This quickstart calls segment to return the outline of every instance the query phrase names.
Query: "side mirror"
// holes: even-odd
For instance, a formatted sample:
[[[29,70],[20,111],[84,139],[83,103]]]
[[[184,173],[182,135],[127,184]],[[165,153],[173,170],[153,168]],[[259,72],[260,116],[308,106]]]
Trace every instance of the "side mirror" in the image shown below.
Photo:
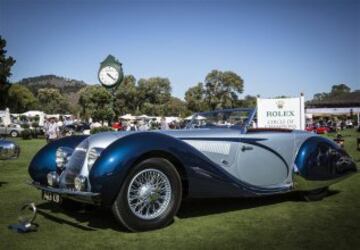
[[[20,147],[14,142],[7,140],[0,139],[0,160],[2,160],[15,159],[19,157],[20,151]]]

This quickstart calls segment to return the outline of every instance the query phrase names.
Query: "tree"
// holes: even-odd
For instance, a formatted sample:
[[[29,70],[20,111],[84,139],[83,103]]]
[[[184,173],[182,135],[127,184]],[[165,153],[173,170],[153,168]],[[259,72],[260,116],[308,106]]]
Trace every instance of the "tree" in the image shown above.
[[[195,112],[204,111],[206,105],[204,101],[204,97],[205,91],[203,87],[203,84],[200,82],[195,86],[188,89],[185,94],[185,98],[187,106],[187,107],[190,111]]]
[[[257,106],[257,98],[256,96],[246,95],[244,99],[242,100],[240,100],[240,103],[239,107],[246,108],[253,108]]]
[[[113,118],[115,114],[113,110],[112,103],[112,95],[103,87],[99,85],[92,85],[84,88],[80,90],[79,104],[82,110],[81,115],[83,118],[87,119],[91,117],[95,120],[103,122],[105,121],[109,121]]]
[[[11,56],[7,57],[6,56],[7,50],[5,50],[6,44],[6,40],[4,39],[0,36],[0,109],[5,109],[8,102],[7,94],[10,87],[10,83],[9,83],[8,79],[11,75],[11,68],[15,63],[16,62]]]
[[[318,93],[313,96],[313,100],[320,101],[321,101],[328,97],[329,95],[328,93],[322,92],[323,93]]]
[[[206,110],[210,110],[227,108],[232,108],[240,105],[239,99],[238,95],[243,92],[243,79],[235,73],[230,71],[226,71],[224,72],[216,70],[212,70],[205,78],[205,86],[203,83],[199,83],[195,86],[188,89],[185,94],[185,100],[186,100],[188,109],[195,112]]]
[[[59,90],[58,89],[48,88],[43,88],[38,90],[37,98],[38,98],[40,105],[41,109],[46,113],[49,114],[53,114],[58,113],[63,114],[69,112],[69,105],[66,99],[61,95]]]
[[[349,87],[345,84],[339,84],[337,85],[333,85],[330,93],[330,96],[337,96],[343,94],[349,93],[351,92],[351,88]]]
[[[129,113],[136,113],[138,110],[139,103],[138,92],[136,84],[136,80],[134,76],[130,75],[126,75],[128,76],[125,76],[124,80],[118,88],[115,95],[115,99],[114,110],[116,114],[117,115],[121,115]]]
[[[241,94],[243,91],[243,79],[235,73],[230,71],[226,71],[224,72],[216,70],[213,70],[206,76],[205,81],[206,82],[205,87],[205,100],[207,104],[211,109],[226,108],[231,108],[235,106],[238,99],[238,94]]]
[[[138,82],[138,99],[139,97],[138,107],[140,112],[152,115],[165,115],[166,111],[166,105],[169,101],[171,96],[171,87],[170,82],[167,78],[154,77],[146,79],[140,79]]]
[[[186,105],[186,103],[178,98],[172,96],[166,105],[165,115],[168,116],[176,116],[185,117],[191,114],[187,108]]]
[[[36,109],[38,106],[38,101],[34,96],[30,90],[24,86],[17,84],[12,84],[8,91],[8,104],[11,111],[15,113],[22,113],[32,109]]]

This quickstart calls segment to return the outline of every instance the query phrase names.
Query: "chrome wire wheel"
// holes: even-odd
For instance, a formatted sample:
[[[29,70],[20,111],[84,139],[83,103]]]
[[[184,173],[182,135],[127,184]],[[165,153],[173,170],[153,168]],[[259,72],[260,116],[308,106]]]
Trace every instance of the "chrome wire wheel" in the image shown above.
[[[172,193],[171,185],[169,180],[167,176],[162,172],[156,169],[150,169],[145,169],[140,172],[133,177],[128,187],[127,198],[128,204],[133,214],[137,217],[146,220],[151,220],[156,218],[162,215],[167,209],[171,199]]]

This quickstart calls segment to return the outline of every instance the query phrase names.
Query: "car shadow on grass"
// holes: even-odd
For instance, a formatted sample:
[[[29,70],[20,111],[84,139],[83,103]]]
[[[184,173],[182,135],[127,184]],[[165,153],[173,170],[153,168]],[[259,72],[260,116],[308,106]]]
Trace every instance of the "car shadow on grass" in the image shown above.
[[[70,208],[65,209],[56,204],[49,202],[43,202],[45,203],[38,204],[37,207],[40,215],[43,215],[47,219],[49,219],[56,223],[69,225],[87,231],[93,231],[99,229],[111,229],[119,231],[126,231],[126,229],[120,226],[115,219],[109,209],[88,205],[78,207]],[[65,219],[61,214],[65,214],[70,219]]]
[[[234,211],[249,209],[287,202],[305,202],[297,192],[253,198],[233,198],[189,199],[183,201],[177,215],[180,220],[186,218],[199,217],[214,214],[224,213]],[[87,206],[82,206],[78,209],[64,209],[53,203],[45,202],[37,205],[38,213],[47,219],[60,224],[65,224],[86,231],[93,231],[103,229],[112,229],[116,231],[129,232],[126,228],[119,225],[109,209],[86,205]],[[335,190],[330,190],[328,196],[332,196],[337,194],[341,191]],[[69,218],[63,218],[62,214],[65,214]]]
[[[204,216],[213,214],[224,213],[233,211],[249,209],[259,207],[267,206],[275,204],[279,204],[285,202],[306,202],[301,196],[299,192],[293,192],[291,193],[265,196],[261,197],[241,198],[228,198],[206,199],[195,199],[187,200],[183,202],[177,215],[180,218],[187,218]],[[327,197],[338,194],[341,191],[335,190],[330,190]]]

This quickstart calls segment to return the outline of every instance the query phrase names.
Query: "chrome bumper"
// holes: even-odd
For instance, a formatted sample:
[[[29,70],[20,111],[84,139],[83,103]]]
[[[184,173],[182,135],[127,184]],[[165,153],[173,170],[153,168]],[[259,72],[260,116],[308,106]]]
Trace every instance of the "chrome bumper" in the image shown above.
[[[43,191],[48,192],[59,194],[61,197],[70,199],[84,203],[92,204],[96,205],[100,205],[101,201],[100,197],[100,193],[84,192],[67,189],[50,187],[51,186],[44,186],[37,182],[31,182],[30,185],[33,186],[38,189]]]

